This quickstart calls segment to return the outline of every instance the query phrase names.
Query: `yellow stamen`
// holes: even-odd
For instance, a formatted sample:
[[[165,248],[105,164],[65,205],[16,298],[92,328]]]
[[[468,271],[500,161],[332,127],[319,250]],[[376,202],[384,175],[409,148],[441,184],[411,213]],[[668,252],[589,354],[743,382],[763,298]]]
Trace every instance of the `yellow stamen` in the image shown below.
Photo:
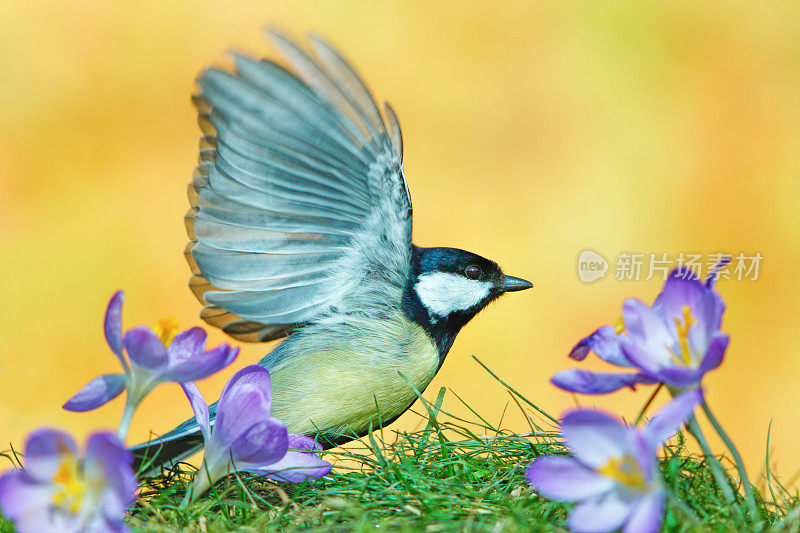
[[[619,335],[623,333],[625,329],[625,327],[623,317],[619,317],[615,328],[615,334]]]
[[[167,317],[159,320],[154,329],[156,334],[165,346],[169,346],[176,335],[179,329],[177,321],[174,317]]]
[[[87,488],[85,482],[82,478],[79,465],[75,457],[71,452],[63,455],[58,469],[52,479],[53,483],[57,486],[56,490],[53,495],[53,501],[55,505],[62,507],[68,510],[72,513],[76,513],[81,509]]]
[[[680,354],[682,358],[683,362],[686,366],[691,366],[692,362],[692,357],[688,343],[689,327],[696,323],[691,314],[691,310],[689,306],[684,306],[682,310],[683,318],[683,322],[680,321],[679,318],[675,318],[675,322],[677,331],[680,350]]]
[[[596,472],[612,479],[630,488],[640,490],[644,489],[646,485],[644,475],[633,457],[626,455],[620,458],[616,457],[610,458],[606,464],[596,469]]]

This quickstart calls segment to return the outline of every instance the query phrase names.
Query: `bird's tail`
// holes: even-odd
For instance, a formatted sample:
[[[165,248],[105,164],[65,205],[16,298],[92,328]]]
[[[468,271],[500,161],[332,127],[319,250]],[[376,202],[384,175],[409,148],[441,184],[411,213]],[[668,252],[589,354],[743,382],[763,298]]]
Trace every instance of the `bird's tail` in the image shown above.
[[[134,470],[141,476],[147,477],[159,474],[163,468],[168,468],[189,457],[200,450],[204,443],[201,431],[195,420],[190,419],[163,436],[130,448],[134,455]]]

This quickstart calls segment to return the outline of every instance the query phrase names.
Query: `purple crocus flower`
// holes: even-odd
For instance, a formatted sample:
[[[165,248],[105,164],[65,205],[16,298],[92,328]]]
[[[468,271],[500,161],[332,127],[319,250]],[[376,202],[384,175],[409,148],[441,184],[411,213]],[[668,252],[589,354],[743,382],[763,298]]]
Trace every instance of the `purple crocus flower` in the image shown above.
[[[122,365],[125,373],[102,375],[94,379],[63,405],[64,409],[72,411],[85,411],[97,408],[119,395],[123,390],[127,390],[127,401],[120,434],[124,436],[133,411],[140,401],[158,384],[166,382],[187,382],[205,378],[228,366],[238,356],[238,349],[225,344],[206,352],[206,332],[197,326],[180,333],[174,319],[162,319],[154,330],[143,326],[132,328],[123,334],[121,317],[124,294],[119,290],[111,299],[105,315],[104,327],[107,343]]]
[[[668,404],[642,429],[630,428],[613,416],[590,410],[577,410],[566,413],[561,422],[561,432],[572,456],[549,455],[537,457],[527,469],[526,476],[536,491],[550,499],[579,503],[573,508],[568,517],[568,526],[571,531],[601,533],[622,528],[624,533],[642,533],[655,532],[659,529],[664,508],[664,493],[658,471],[656,452],[660,445],[675,433],[690,416],[702,398],[701,389],[694,388],[678,396]]]
[[[684,268],[675,269],[669,276],[661,292],[651,307],[637,299],[628,299],[623,306],[622,317],[617,327],[603,326],[577,344],[570,353],[571,358],[582,361],[591,350],[602,359],[616,366],[631,368],[636,371],[632,373],[604,372],[600,373],[579,369],[563,370],[552,377],[551,382],[564,390],[588,394],[605,394],[627,386],[633,389],[638,384],[664,383],[673,390],[680,390],[698,385],[705,373],[719,367],[730,338],[720,330],[725,304],[713,287],[717,270],[728,261],[724,261],[715,268],[704,284],[692,271]]]
[[[271,384],[269,372],[261,365],[249,365],[237,372],[224,387],[217,405],[216,416],[212,429],[208,408],[203,397],[194,383],[181,383],[190,402],[201,430],[205,444],[203,464],[185,501],[198,497],[217,480],[234,471],[247,471],[268,476],[274,479],[297,482],[326,475],[331,469],[331,464],[318,458],[314,452],[320,449],[313,439],[299,435],[289,434],[284,424],[278,419],[271,417]]]
[[[88,437],[85,453],[81,456],[72,437],[62,431],[50,429],[40,429],[29,434],[25,448],[25,466],[23,470],[11,470],[0,476],[0,507],[5,517],[14,522],[18,533],[129,531],[122,521],[127,509],[133,501],[137,483],[131,467],[132,455],[114,435],[108,432],[96,433]]]

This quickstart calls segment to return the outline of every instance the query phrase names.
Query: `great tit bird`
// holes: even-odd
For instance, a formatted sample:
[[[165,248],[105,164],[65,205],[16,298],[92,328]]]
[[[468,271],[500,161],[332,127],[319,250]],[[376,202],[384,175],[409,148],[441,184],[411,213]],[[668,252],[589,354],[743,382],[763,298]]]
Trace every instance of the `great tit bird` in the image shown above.
[[[201,318],[241,341],[264,342],[289,337],[259,362],[272,373],[272,414],[283,421],[290,432],[314,436],[326,448],[339,445],[390,423],[408,409],[437,373],[461,328],[502,293],[532,288],[531,282],[504,274],[495,262],[464,250],[443,247],[425,248],[412,245],[412,206],[402,167],[403,142],[397,116],[387,102],[381,112],[358,74],[331,46],[317,38],[311,38],[312,55],[278,32],[270,35],[290,67],[233,53],[234,69],[208,68],[198,77],[199,93],[194,99],[202,132],[199,162],[188,192],[191,206],[185,221],[190,241],[185,252],[192,271],[190,287],[203,306]],[[198,451],[204,442],[193,418],[160,438],[134,448],[138,465],[146,458],[153,468],[178,461]]]

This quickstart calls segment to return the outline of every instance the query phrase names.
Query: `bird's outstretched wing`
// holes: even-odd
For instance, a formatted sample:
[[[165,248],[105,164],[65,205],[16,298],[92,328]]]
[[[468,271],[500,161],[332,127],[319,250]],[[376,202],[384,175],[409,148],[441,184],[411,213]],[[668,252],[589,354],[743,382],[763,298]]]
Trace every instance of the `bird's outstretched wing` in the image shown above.
[[[185,253],[193,273],[189,286],[203,304],[202,319],[242,341],[267,341],[286,335],[294,326],[312,321],[333,309],[342,310],[365,278],[379,278],[398,287],[404,282],[411,254],[411,201],[402,171],[402,140],[398,119],[387,103],[382,114],[360,77],[337,52],[319,38],[312,38],[313,56],[279,33],[270,34],[292,71],[274,62],[233,54],[234,70],[208,68],[198,78],[200,93],[194,98],[202,131],[199,162],[188,195],[192,206],[186,218],[190,242]]]

